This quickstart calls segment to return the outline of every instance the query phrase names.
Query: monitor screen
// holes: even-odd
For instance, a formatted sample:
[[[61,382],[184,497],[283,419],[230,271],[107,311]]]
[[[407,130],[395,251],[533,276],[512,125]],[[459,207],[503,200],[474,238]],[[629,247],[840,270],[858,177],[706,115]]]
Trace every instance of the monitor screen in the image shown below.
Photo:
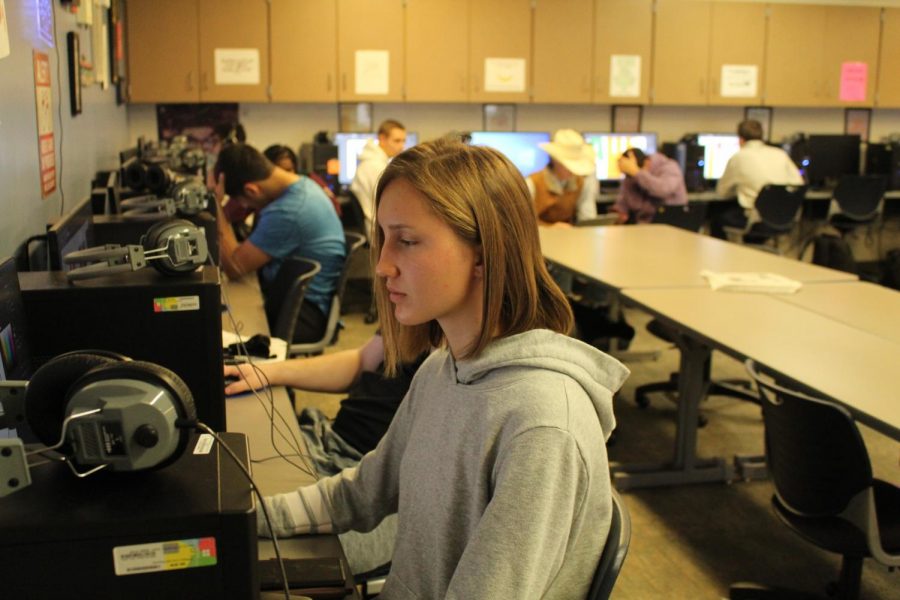
[[[0,380],[27,380],[31,375],[31,358],[26,344],[25,331],[26,319],[14,258],[0,259]],[[0,428],[0,438],[16,437],[18,432],[14,429]]]
[[[861,139],[859,135],[809,135],[807,139],[806,156],[801,163],[801,167],[810,185],[818,187],[825,186],[834,186],[842,175],[858,175],[860,171],[860,149]]]
[[[50,225],[47,232],[49,257],[50,270],[63,270],[62,257],[71,252],[94,246],[93,217],[91,198],[89,195],[77,205],[73,210]],[[72,268],[77,265],[67,265],[65,270]]]
[[[732,134],[707,133],[699,133],[697,137],[697,144],[704,147],[703,176],[705,180],[718,180],[722,175],[729,160],[740,148],[738,135]]]
[[[470,144],[490,147],[503,153],[517,168],[524,177],[542,169],[546,166],[549,156],[545,151],[540,148],[539,144],[549,142],[551,138],[549,132],[471,132]]]
[[[612,181],[621,179],[623,175],[618,167],[618,159],[630,148],[636,148],[642,150],[647,156],[657,152],[657,137],[655,133],[593,133],[589,132],[584,134],[585,141],[593,147],[595,154],[597,178],[602,181]]]
[[[359,155],[368,141],[377,139],[377,133],[372,132],[366,133],[355,133],[337,132],[335,136],[335,144],[338,149],[339,171],[338,182],[343,185],[350,185],[353,181],[358,163]],[[405,150],[418,144],[418,134],[414,132],[407,132]]]

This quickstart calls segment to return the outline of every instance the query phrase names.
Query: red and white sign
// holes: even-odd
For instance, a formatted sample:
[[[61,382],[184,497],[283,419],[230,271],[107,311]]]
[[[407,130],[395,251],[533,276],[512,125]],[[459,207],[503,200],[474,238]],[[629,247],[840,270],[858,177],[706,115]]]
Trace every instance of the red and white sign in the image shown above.
[[[56,190],[56,179],[55,146],[53,128],[54,124],[52,110],[51,77],[50,63],[48,55],[34,50],[33,54],[37,125],[38,135],[39,159],[41,182],[41,194],[44,198]]]

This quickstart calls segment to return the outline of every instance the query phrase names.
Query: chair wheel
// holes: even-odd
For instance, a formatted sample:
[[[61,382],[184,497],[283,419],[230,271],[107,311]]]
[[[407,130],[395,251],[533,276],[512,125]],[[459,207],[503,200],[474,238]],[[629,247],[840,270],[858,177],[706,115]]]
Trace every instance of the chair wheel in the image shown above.
[[[697,424],[698,428],[702,428],[706,426],[708,424],[708,420],[706,416],[701,414],[699,414],[697,420]]]

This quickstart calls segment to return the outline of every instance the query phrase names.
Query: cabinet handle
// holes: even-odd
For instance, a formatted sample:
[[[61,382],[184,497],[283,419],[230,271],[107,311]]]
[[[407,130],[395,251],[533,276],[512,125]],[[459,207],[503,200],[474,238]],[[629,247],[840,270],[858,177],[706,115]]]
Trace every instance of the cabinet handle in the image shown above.
[[[326,83],[326,91],[329,92],[332,90],[332,78],[331,73],[327,74]]]
[[[341,76],[341,91],[346,91],[346,73],[342,73]]]
[[[200,85],[201,91],[207,91],[208,89],[208,76],[207,72],[203,72],[202,74],[201,72]]]
[[[186,79],[186,83],[187,91],[193,91],[193,71],[188,71]]]
[[[718,87],[717,79],[718,78],[714,77],[711,79],[710,94],[710,95],[714,96],[718,96],[718,91],[717,93]]]

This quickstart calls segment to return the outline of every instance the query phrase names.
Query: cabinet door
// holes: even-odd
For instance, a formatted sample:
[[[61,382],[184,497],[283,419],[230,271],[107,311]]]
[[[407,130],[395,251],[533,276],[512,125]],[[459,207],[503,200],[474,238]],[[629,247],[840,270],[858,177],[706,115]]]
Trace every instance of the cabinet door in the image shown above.
[[[532,12],[530,0],[470,0],[470,74],[472,78],[471,99],[477,102],[528,102],[530,89],[531,25]],[[486,82],[486,63],[487,59],[512,59],[516,62],[496,61],[491,63],[492,78]],[[524,60],[524,90],[517,84],[520,80],[519,60]],[[495,91],[505,86],[514,89],[510,91]],[[490,89],[485,89],[488,82]]]
[[[767,61],[765,69],[765,104],[777,106],[822,106],[825,102],[825,85],[822,54],[825,31],[826,10],[823,6],[771,4],[767,45]]]
[[[343,101],[381,101],[402,100],[404,96],[403,84],[404,52],[404,13],[403,0],[338,0],[338,41],[339,99]],[[387,62],[382,61],[383,51],[387,51]],[[418,49],[419,52],[428,53],[428,47]],[[385,67],[387,74],[385,90]]]
[[[271,0],[269,22],[271,58],[271,100],[277,102],[335,102],[337,98],[336,72],[337,68],[337,14],[334,0]]]
[[[263,102],[268,100],[269,66],[268,4],[266,0],[200,0],[200,69],[201,75],[200,98],[202,102]]]
[[[824,36],[823,56],[824,104],[831,106],[872,106],[878,69],[879,40],[881,8],[873,7],[827,6]],[[866,65],[865,69],[866,75],[864,99],[847,101],[841,99],[840,91],[846,63],[862,63]]]
[[[765,48],[766,18],[766,5],[759,3],[712,3],[711,9],[709,68],[709,104],[718,105],[757,105],[761,103]],[[753,78],[745,67],[756,66],[756,76],[752,87],[756,87],[754,95],[743,95],[743,90],[752,91],[743,85]],[[724,75],[730,80],[726,82],[725,96],[723,93],[723,65],[734,66]]]
[[[653,90],[651,99],[654,104],[701,105],[706,104],[708,91],[708,58],[710,34],[710,2],[703,0],[658,0],[654,41]]]
[[[881,53],[879,65],[879,73],[876,105],[880,107],[900,108],[900,8],[885,8],[884,13],[883,27],[881,37]]]
[[[627,103],[644,104],[648,102],[651,65],[650,60],[653,35],[653,0],[596,0],[595,8],[594,47],[594,88],[593,101],[599,103]],[[632,95],[628,81],[621,81],[612,92],[627,92],[628,95],[612,95],[610,90],[611,76],[612,56],[639,57],[639,74],[631,70],[631,76],[639,76],[640,80],[636,96]],[[626,58],[617,59],[618,64],[631,60],[634,67],[634,60]],[[627,79],[630,73],[626,71],[619,75]]]
[[[468,3],[457,0],[406,0],[406,100],[422,102],[464,102],[469,99],[468,46],[469,24]]]
[[[534,11],[533,86],[532,101],[550,103],[588,103],[591,97],[592,57],[593,52],[592,43],[593,0],[537,0]]]
[[[128,48],[128,94],[130,102],[199,102],[198,17],[196,0],[128,0],[126,7],[126,37]]]

